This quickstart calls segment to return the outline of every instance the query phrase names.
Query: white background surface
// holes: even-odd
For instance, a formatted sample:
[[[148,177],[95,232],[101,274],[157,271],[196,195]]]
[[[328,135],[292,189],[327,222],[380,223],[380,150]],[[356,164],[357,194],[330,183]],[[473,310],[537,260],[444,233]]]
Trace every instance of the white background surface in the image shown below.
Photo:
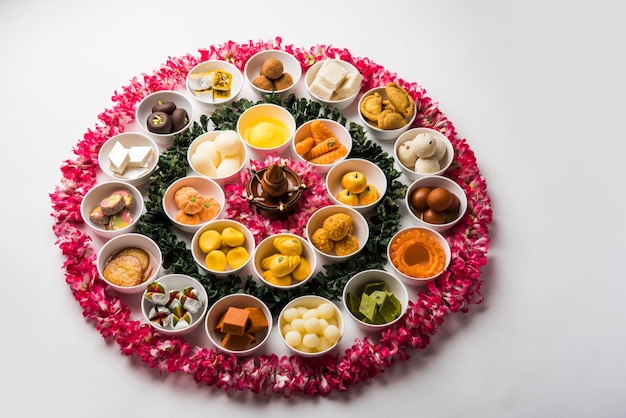
[[[34,417],[53,412],[67,417],[156,416],[348,416],[523,417],[616,417],[625,415],[626,337],[624,330],[626,286],[622,269],[625,252],[623,163],[624,32],[620,14],[609,2],[507,1],[332,1],[300,2],[118,1],[105,2],[4,0],[0,1],[0,68],[3,160],[0,166],[3,189],[2,207],[3,323],[0,410]],[[64,280],[61,255],[54,243],[49,195],[61,178],[59,167],[102,111],[111,106],[110,96],[135,76],[152,71],[168,58],[227,42],[276,38],[296,46],[331,45],[348,49],[356,56],[365,56],[425,88],[472,146],[489,189],[494,213],[489,263],[483,274],[485,302],[465,315],[452,316],[425,350],[414,352],[411,360],[392,367],[376,379],[325,399],[262,397],[197,386],[187,377],[160,377],[138,361],[121,355],[117,346],[108,344],[83,317]]]

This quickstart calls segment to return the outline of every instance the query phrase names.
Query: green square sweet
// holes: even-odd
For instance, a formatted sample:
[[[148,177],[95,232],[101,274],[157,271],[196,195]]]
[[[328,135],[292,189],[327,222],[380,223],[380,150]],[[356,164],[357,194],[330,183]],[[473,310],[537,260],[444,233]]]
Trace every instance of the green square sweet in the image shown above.
[[[364,317],[373,322],[375,315],[377,311],[377,305],[376,301],[366,294],[364,292],[361,297],[359,308],[359,312],[364,315]]]
[[[384,319],[384,323],[390,322],[397,318],[398,314],[399,314],[399,310],[392,300],[391,296],[387,295],[379,306],[378,311]]]
[[[369,294],[371,298],[375,300],[378,305],[381,305],[388,296],[387,297],[387,292],[383,290],[376,290]]]
[[[382,290],[385,288],[386,284],[383,280],[379,282],[372,282],[365,284],[363,291],[363,293],[365,293],[369,295],[373,292],[377,290]]]
[[[352,293],[347,293],[347,306],[351,313],[357,318],[361,320],[363,320],[364,316],[360,311],[359,313],[361,299],[358,296]]]

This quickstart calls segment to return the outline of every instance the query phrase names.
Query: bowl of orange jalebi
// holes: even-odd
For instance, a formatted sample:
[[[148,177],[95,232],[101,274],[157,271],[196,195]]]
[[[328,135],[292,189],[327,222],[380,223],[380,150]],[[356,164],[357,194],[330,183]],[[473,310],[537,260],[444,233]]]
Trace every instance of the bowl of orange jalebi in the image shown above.
[[[406,284],[412,286],[420,286],[432,281],[441,275],[449,266],[451,259],[451,249],[445,238],[439,233],[429,228],[417,227],[407,227],[397,232],[390,241],[387,250],[387,256],[395,274]]]

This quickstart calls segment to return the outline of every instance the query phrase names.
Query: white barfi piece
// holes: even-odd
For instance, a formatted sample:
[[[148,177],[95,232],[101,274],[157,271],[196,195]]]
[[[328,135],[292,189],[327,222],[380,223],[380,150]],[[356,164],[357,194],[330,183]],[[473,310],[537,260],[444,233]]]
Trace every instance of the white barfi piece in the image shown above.
[[[145,167],[147,163],[153,152],[152,147],[148,146],[132,146],[128,151],[128,153],[130,158],[127,167]]]
[[[347,98],[358,92],[360,90],[363,77],[360,73],[356,72],[347,75],[344,81],[335,91],[334,95],[333,100],[342,100]]]
[[[330,100],[334,92],[334,90],[325,85],[321,82],[319,78],[316,78],[312,83],[310,87],[310,92],[320,99],[325,100]]]
[[[315,78],[319,78],[320,82],[330,89],[334,91],[340,86],[348,75],[348,71],[340,64],[330,59],[326,59],[321,66]]]
[[[213,81],[214,75],[214,70],[209,72],[193,73],[189,74],[188,80],[189,88],[193,90],[208,90],[212,88]]]
[[[127,166],[130,159],[129,152],[120,142],[116,142],[108,156],[110,163],[111,170],[118,173],[123,173]]]

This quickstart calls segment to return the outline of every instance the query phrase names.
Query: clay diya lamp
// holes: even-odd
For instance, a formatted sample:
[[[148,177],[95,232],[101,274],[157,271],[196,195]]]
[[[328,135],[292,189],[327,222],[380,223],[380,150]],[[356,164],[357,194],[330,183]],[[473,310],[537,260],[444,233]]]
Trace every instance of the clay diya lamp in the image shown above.
[[[258,171],[251,169],[251,175],[246,187],[247,194],[249,203],[255,205],[259,214],[271,220],[284,220],[298,209],[302,193],[306,189],[306,185],[302,183],[300,177],[283,163],[279,164],[272,164]]]

